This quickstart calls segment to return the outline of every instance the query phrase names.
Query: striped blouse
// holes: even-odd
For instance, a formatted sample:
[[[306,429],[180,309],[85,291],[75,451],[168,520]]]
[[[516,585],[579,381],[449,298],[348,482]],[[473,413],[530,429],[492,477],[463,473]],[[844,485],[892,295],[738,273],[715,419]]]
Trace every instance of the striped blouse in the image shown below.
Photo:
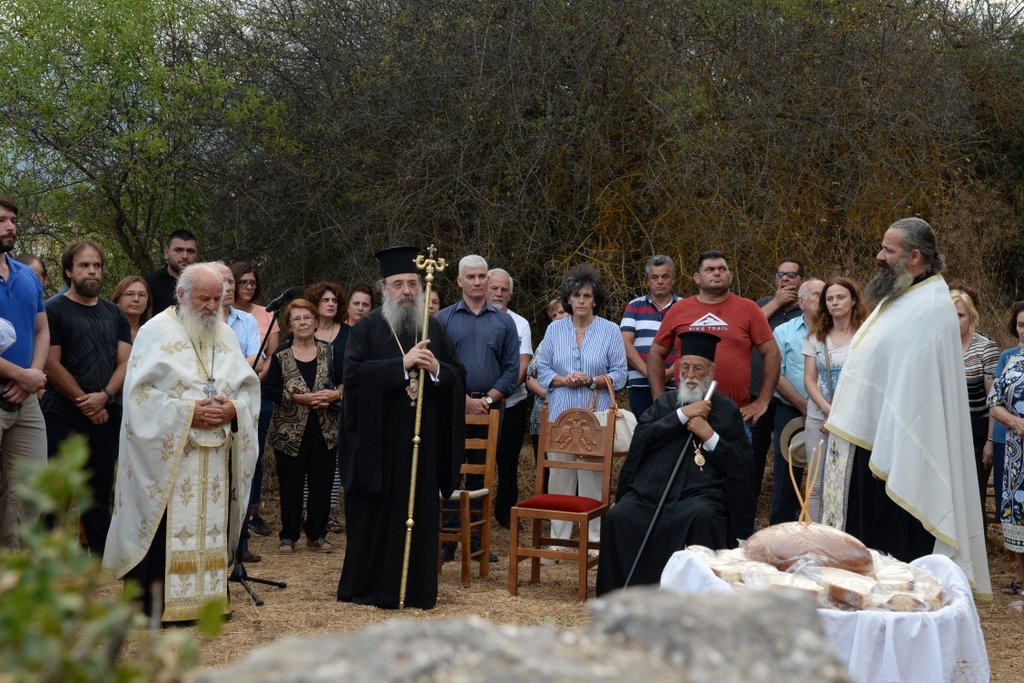
[[[591,376],[606,374],[611,377],[614,389],[619,390],[626,384],[627,366],[624,346],[618,325],[602,317],[596,317],[585,331],[582,348],[578,349],[576,345],[576,334],[572,316],[552,322],[548,327],[537,356],[538,380],[547,391],[549,421],[555,421],[562,411],[571,408],[586,408],[590,406],[591,394],[589,387],[551,387],[552,380],[558,375],[565,376],[579,370]],[[607,390],[603,388],[598,391],[598,410],[610,408],[610,399]]]
[[[988,408],[984,383],[986,379],[990,380],[994,379],[996,367],[999,359],[999,351],[994,341],[985,335],[974,331],[970,344],[964,354],[964,361],[970,411],[975,419],[987,418]]]

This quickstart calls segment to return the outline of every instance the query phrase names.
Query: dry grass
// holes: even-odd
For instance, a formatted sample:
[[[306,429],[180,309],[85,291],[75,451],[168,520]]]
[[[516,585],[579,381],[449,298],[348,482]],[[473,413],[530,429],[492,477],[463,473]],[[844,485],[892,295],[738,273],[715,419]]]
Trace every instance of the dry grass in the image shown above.
[[[262,555],[264,561],[246,566],[251,575],[287,581],[289,586],[284,589],[253,585],[266,604],[257,608],[237,584],[230,584],[234,614],[217,638],[201,646],[201,666],[218,667],[230,664],[254,650],[285,636],[330,634],[361,628],[395,618],[431,620],[475,615],[493,622],[529,626],[544,624],[570,629],[588,623],[586,607],[576,602],[575,565],[543,566],[541,584],[528,584],[528,564],[521,565],[519,597],[510,596],[507,589],[507,562],[508,532],[494,524],[493,550],[501,557],[486,579],[474,575],[471,587],[463,590],[459,583],[458,564],[446,564],[439,579],[439,605],[432,611],[411,610],[400,612],[336,602],[335,595],[344,552],[344,533],[331,536],[336,551],[327,555],[306,550],[301,544],[293,556],[277,555],[276,536],[252,539],[252,550]],[[1024,624],[1021,616],[1009,616],[1005,611],[1012,598],[998,594],[998,588],[1008,583],[1013,575],[1012,562],[1001,549],[1002,538],[997,526],[990,527],[989,562],[996,594],[992,601],[978,606],[992,670],[992,683],[1010,683],[1019,680],[1024,666],[1024,654],[1018,643]],[[276,498],[265,499],[263,514],[273,529],[277,527]],[[521,468],[521,479],[532,490],[532,465]],[[102,590],[112,595],[120,588],[113,581]],[[532,448],[523,450],[524,461],[532,460]],[[767,500],[770,472],[761,503]],[[767,517],[763,503],[758,518]],[[268,491],[273,496],[273,482],[268,482]],[[590,583],[593,596],[593,571]]]

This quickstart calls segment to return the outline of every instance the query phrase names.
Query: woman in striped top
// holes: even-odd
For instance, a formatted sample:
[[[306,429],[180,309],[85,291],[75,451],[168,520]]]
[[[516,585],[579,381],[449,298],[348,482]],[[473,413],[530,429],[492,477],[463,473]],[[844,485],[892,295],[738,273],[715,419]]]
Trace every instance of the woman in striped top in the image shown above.
[[[625,385],[627,371],[625,347],[617,324],[597,315],[604,303],[605,291],[599,273],[592,266],[584,265],[573,269],[565,277],[560,292],[563,308],[571,313],[570,317],[554,321],[548,328],[538,354],[538,381],[547,392],[548,418],[553,423],[562,411],[571,408],[585,408],[590,405],[592,392],[598,391],[598,410],[609,408],[611,402],[607,389],[608,380],[615,391]],[[600,473],[568,470],[551,470],[548,487],[550,493],[577,494],[599,499],[601,495]],[[553,538],[568,539],[572,531],[570,522],[552,521],[551,530]],[[600,538],[600,521],[590,524],[589,541],[596,543]],[[566,454],[551,454],[552,459],[570,459]]]
[[[983,465],[983,450],[988,434],[989,409],[986,400],[994,381],[996,368],[999,358],[999,351],[994,341],[976,330],[979,318],[974,296],[965,289],[951,289],[950,293],[958,315],[965,370],[971,425],[982,515],[984,521],[986,490],[991,468]]]

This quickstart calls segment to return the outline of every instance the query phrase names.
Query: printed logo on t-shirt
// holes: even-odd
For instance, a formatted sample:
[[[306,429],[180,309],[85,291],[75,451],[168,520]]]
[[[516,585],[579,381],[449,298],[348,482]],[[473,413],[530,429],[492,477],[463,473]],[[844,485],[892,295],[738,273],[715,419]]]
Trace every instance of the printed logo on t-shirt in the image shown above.
[[[720,318],[710,312],[706,314],[689,325],[689,330],[701,330],[706,331],[710,330],[721,331],[728,331],[728,324]]]

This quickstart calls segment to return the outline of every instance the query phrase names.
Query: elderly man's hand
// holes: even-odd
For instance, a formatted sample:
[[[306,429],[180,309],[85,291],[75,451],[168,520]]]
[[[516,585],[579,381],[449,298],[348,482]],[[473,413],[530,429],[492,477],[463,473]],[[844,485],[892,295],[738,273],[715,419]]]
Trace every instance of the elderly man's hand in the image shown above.
[[[682,407],[681,409],[683,413],[688,419],[701,418],[705,418],[709,415],[711,408],[711,402],[707,400],[700,400]]]
[[[213,399],[206,399],[196,402],[192,423],[193,427],[205,429],[217,427],[233,421],[237,415],[233,404],[223,396],[218,396]]]
[[[708,440],[714,435],[714,431],[704,417],[694,417],[689,420],[686,425],[687,429],[703,442]]]

